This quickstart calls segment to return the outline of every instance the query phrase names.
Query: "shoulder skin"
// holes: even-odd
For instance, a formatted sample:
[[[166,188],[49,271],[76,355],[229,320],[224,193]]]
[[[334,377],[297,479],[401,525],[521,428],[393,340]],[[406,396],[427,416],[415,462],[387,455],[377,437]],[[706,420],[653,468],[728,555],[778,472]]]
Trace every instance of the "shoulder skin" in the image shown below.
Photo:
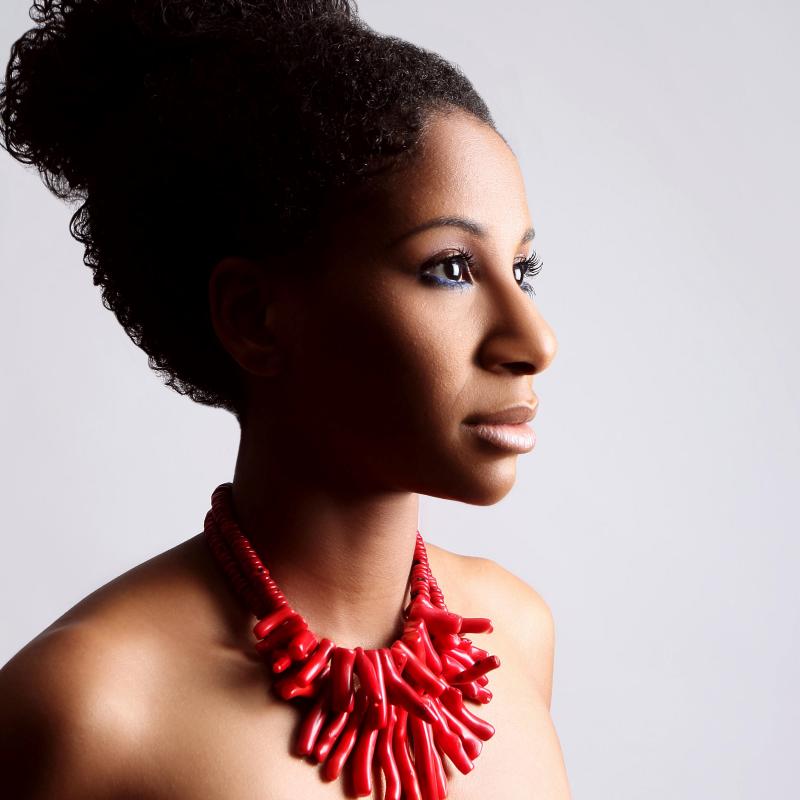
[[[552,611],[541,595],[525,581],[498,563],[488,558],[470,557],[470,569],[477,584],[485,587],[486,593],[491,599],[493,614],[488,615],[496,620],[496,627],[511,631],[522,646],[531,677],[536,684],[548,710],[551,706],[555,642],[555,626]]]
[[[141,719],[140,705],[134,702],[137,655],[132,649],[120,651],[118,641],[111,646],[103,632],[81,623],[50,628],[35,638],[0,670],[0,772],[3,776],[4,795],[20,800],[87,800],[134,797],[126,778],[134,775],[133,763],[143,743],[146,720]]]

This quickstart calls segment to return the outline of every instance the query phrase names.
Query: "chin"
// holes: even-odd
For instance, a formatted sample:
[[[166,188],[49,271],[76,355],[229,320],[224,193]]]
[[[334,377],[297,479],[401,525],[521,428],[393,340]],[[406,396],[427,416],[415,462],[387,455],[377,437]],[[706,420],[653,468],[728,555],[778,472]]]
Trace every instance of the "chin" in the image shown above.
[[[480,506],[488,506],[493,505],[499,502],[507,496],[513,487],[513,481],[502,486],[494,485],[492,486],[480,487],[484,490],[459,499],[463,502]]]
[[[496,504],[507,496],[516,482],[516,471],[514,467],[510,469],[490,468],[482,465],[480,469],[470,474],[462,474],[461,481],[457,484],[452,483],[447,486],[438,485],[418,490],[422,494],[479,506],[488,506]]]

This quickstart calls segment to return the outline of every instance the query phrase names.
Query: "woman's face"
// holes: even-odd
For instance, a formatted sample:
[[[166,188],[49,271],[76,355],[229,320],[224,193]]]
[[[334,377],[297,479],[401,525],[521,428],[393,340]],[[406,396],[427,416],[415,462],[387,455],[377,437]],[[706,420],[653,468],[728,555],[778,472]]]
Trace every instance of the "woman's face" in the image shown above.
[[[309,472],[358,490],[408,491],[482,505],[498,502],[514,485],[517,454],[486,443],[464,425],[465,417],[494,412],[521,403],[536,405],[532,376],[549,366],[557,349],[556,337],[521,284],[518,264],[532,254],[531,223],[520,169],[514,154],[494,131],[464,112],[435,116],[418,157],[375,187],[302,258],[315,260],[306,271],[302,263],[291,265],[298,279],[291,292],[281,295],[272,316],[283,365],[275,375],[255,382],[250,409],[276,458],[302,458]],[[428,225],[437,217],[469,220],[480,232],[455,225]],[[471,267],[458,250],[473,254]]]

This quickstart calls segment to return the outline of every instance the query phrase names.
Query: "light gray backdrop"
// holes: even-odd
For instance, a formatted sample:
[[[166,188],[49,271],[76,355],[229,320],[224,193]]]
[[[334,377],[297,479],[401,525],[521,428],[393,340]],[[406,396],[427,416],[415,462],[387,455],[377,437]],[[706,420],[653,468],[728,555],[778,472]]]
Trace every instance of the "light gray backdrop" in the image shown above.
[[[798,204],[800,120],[798,105],[798,5],[784,0],[495,2],[361,0],[361,14],[373,26],[436,50],[462,66],[486,99],[523,164],[543,268],[536,301],[560,338],[560,353],[534,384],[540,399],[536,450],[519,459],[518,483],[505,501],[486,509],[424,497],[420,524],[425,536],[448,549],[495,558],[537,587],[557,618],[557,645],[553,709],[575,797],[602,800],[723,800],[798,797],[798,478],[800,474]],[[238,429],[229,414],[197,406],[162,386],[101,300],[67,227],[71,210],[49,194],[37,177],[3,154],[0,158],[0,318],[3,544],[0,572],[0,662],[5,660],[68,607],[113,576],[200,531],[212,488],[232,476]],[[28,0],[5,0],[0,11],[0,45],[4,51],[28,26]]]

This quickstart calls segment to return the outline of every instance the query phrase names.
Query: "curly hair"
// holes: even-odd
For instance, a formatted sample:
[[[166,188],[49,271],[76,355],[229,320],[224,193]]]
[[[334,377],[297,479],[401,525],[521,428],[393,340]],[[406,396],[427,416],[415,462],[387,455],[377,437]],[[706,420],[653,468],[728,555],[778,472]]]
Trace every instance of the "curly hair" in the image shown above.
[[[85,246],[84,261],[101,289],[103,301],[168,386],[197,402],[226,409],[241,421],[245,400],[241,370],[220,343],[211,324],[207,284],[213,266],[227,254],[264,260],[306,240],[336,193],[362,185],[413,154],[432,112],[462,109],[496,129],[488,108],[457,65],[401,39],[375,32],[358,17],[354,0],[36,0],[29,13],[36,25],[15,41],[0,90],[0,145],[22,163],[35,165],[50,191],[65,200],[81,201],[69,224],[71,235]]]

